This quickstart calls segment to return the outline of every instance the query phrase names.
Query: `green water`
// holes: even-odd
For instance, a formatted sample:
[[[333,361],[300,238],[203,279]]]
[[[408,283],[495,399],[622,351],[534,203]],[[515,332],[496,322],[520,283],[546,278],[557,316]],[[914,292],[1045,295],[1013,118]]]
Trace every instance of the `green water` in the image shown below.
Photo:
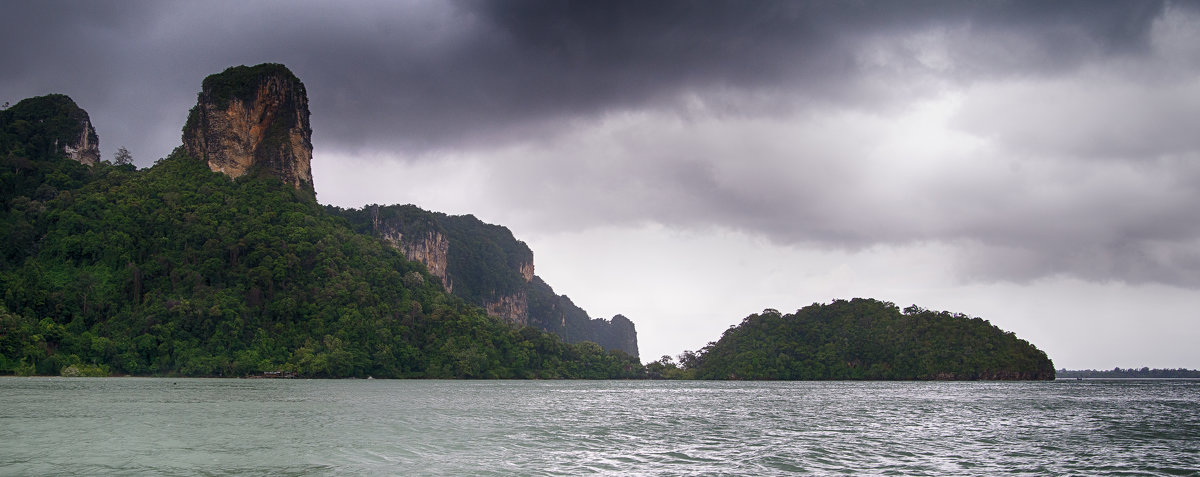
[[[354,381],[113,378],[0,378],[0,475],[700,475],[857,474],[894,475],[1094,475],[1134,473],[1140,475],[1200,475],[1200,381],[1067,381],[1031,383],[802,382],[798,383],[505,381]]]

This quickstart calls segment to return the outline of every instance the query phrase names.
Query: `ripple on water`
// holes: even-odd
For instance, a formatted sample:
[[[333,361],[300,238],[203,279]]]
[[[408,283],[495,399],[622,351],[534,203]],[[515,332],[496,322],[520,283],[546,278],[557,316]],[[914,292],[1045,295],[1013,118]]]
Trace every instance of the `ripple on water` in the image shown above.
[[[515,382],[81,379],[0,379],[0,474],[44,475],[140,474],[203,475],[771,475],[786,473],[908,475],[919,474],[986,475],[1106,474],[1195,475],[1200,467],[1200,382],[904,383]]]

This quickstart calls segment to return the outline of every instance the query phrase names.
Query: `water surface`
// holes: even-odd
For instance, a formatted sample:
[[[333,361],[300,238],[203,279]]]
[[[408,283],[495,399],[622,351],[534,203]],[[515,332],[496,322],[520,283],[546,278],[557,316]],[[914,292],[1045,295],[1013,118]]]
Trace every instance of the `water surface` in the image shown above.
[[[1077,474],[1200,475],[1200,381],[1068,381],[1025,383],[797,382],[498,381],[268,380],[130,378],[0,378],[0,475],[172,474],[176,475],[773,475],[790,473],[904,475],[1030,475]]]

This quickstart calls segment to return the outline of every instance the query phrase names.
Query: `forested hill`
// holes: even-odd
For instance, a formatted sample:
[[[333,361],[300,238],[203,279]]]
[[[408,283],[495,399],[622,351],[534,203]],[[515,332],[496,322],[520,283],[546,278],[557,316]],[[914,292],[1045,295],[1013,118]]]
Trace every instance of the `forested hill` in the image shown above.
[[[773,310],[747,317],[737,326],[726,331],[718,341],[694,354],[685,353],[685,364],[699,379],[848,380],[861,379],[884,380],[1047,380],[1056,377],[1053,364],[1046,354],[1027,342],[981,319],[953,313],[925,310],[913,306],[902,311],[893,304],[869,299],[855,299],[812,305],[786,315]]]
[[[180,150],[144,170],[101,162],[89,167],[56,152],[22,147],[22,130],[5,136],[0,166],[0,233],[4,246],[0,278],[0,373],[56,375],[62,373],[202,376],[241,376],[279,370],[314,377],[384,377],[609,378],[638,376],[643,369],[636,359],[619,352],[607,352],[592,343],[572,344],[530,327],[518,327],[487,316],[482,310],[446,293],[436,278],[376,238],[353,232],[344,219],[327,214],[307,193],[272,177],[252,174],[233,179]]]

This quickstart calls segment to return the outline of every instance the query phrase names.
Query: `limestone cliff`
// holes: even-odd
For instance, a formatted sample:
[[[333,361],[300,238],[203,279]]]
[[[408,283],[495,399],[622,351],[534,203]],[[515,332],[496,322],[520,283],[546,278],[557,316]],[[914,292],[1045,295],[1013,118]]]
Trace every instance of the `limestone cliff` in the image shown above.
[[[372,232],[393,247],[399,250],[407,259],[417,261],[425,265],[430,274],[440,279],[447,291],[453,291],[453,285],[447,274],[447,270],[450,242],[440,228],[428,217],[415,207],[405,210],[394,208],[385,208],[384,217],[380,216],[381,206],[373,205],[366,208],[370,211]]]
[[[51,94],[43,96],[24,99],[6,110],[0,112],[0,153],[12,153],[30,159],[43,159],[59,154],[89,166],[100,162],[99,141],[87,112],[81,108],[68,96],[61,94]]]
[[[412,260],[422,262],[432,275],[439,277],[453,294],[484,309],[489,315],[520,325],[526,325],[557,334],[568,342],[592,341],[607,349],[621,350],[633,356],[639,356],[634,323],[619,314],[611,320],[593,319],[567,297],[558,295],[535,272],[533,253],[525,243],[515,238],[507,228],[482,222],[473,216],[455,216],[425,211],[413,205],[393,206],[371,205],[357,211],[330,207],[330,211],[346,218],[360,231],[378,236]]]
[[[593,332],[597,339],[597,343],[608,349],[619,349],[632,356],[639,356],[637,341],[637,335],[634,323],[625,316],[619,314],[614,316],[611,320],[597,319],[592,319]]]
[[[528,290],[525,286],[519,286],[517,290],[506,294],[494,295],[484,305],[485,309],[490,316],[498,317],[519,325],[530,325]],[[515,269],[525,284],[531,283],[534,277],[534,267],[532,259],[532,251],[527,256],[527,261],[520,261],[516,263]]]
[[[524,291],[520,291],[510,295],[499,296],[484,304],[485,309],[489,316],[497,317],[518,325],[529,325],[528,302],[528,296]]]
[[[203,81],[197,104],[191,111],[183,131],[183,146],[192,156],[206,161],[211,170],[221,172],[235,178],[248,173],[261,173],[277,177],[299,189],[313,191],[311,168],[312,150],[308,103],[305,87],[285,66],[277,64],[263,64],[252,67],[238,66],[208,77]]]
[[[78,137],[72,141],[62,145],[63,151],[69,158],[89,166],[94,165],[100,161],[100,153],[98,147],[98,138],[94,129],[86,112],[80,109],[81,117],[79,120],[79,127],[80,131]]]
[[[566,295],[559,295],[539,277],[535,277],[527,288],[529,295],[529,325],[557,334],[569,342],[592,341],[609,350],[620,350],[636,358],[640,355],[634,323],[622,315],[616,315],[610,320],[599,318],[590,318],[587,312],[578,306]]]
[[[430,231],[423,236],[411,237],[405,237],[401,234],[396,234],[394,240],[390,241],[408,258],[425,264],[430,273],[440,279],[447,290],[453,292],[453,287],[446,270],[449,252],[449,241],[444,235]]]

